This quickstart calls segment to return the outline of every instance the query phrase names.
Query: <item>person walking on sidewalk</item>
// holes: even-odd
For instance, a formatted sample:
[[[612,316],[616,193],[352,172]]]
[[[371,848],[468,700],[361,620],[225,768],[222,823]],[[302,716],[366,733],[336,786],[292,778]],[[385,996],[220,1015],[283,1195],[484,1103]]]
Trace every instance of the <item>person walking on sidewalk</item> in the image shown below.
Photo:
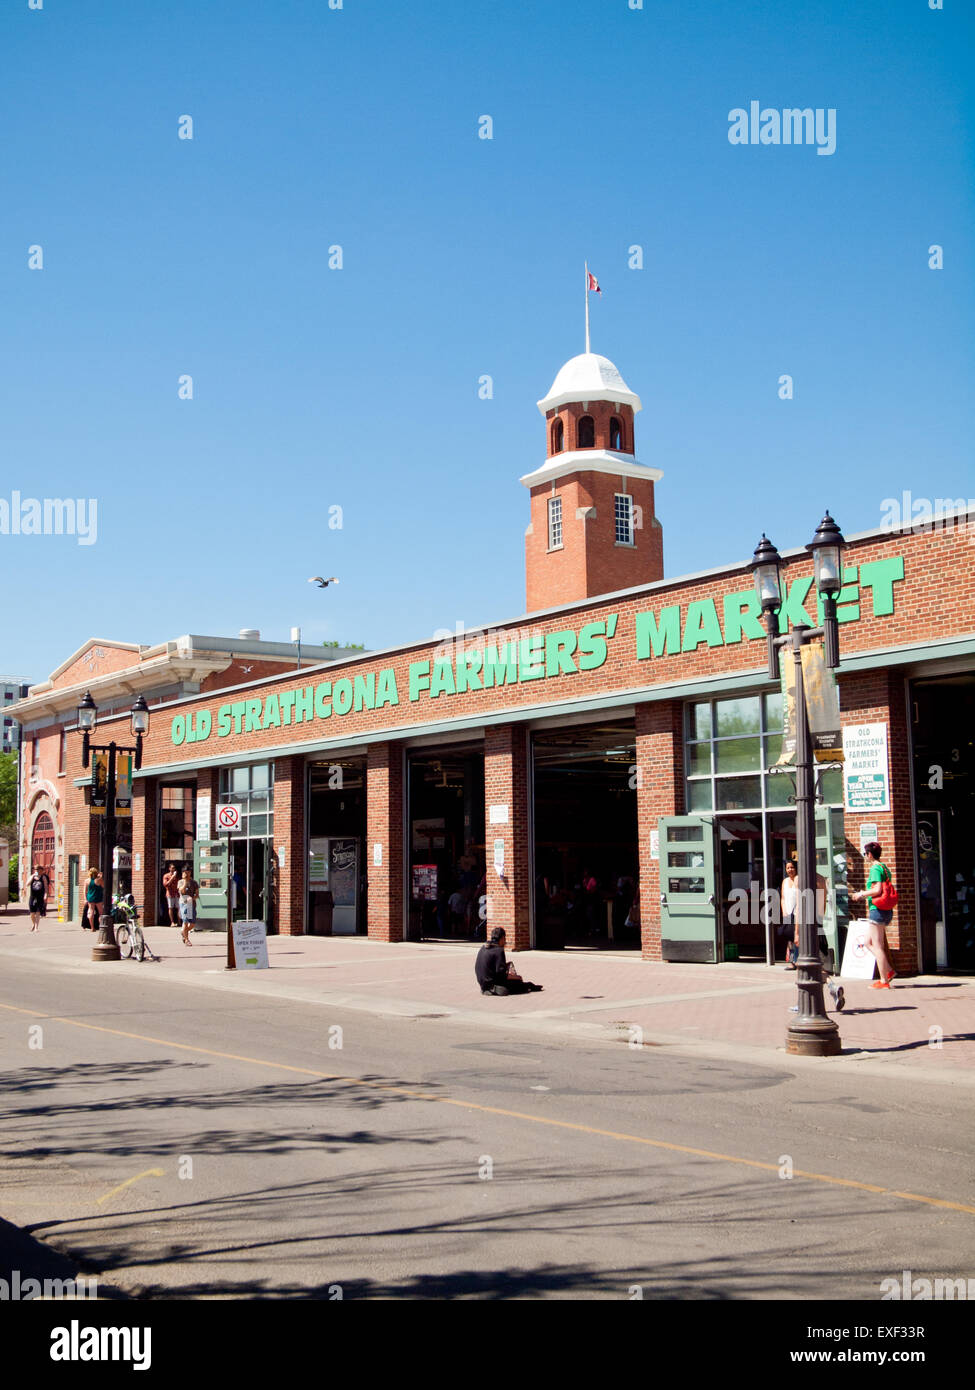
[[[46,915],[46,905],[47,887],[46,876],[34,866],[28,888],[28,909],[32,923],[31,932],[39,930],[40,919]]]
[[[866,888],[851,895],[854,900],[870,902],[868,915],[869,927],[868,948],[876,959],[880,978],[869,986],[875,989],[889,988],[896,973],[887,954],[886,927],[892,922],[893,910],[876,907],[875,899],[885,896],[885,885],[892,883],[890,871],[882,860],[882,845],[878,842],[868,842],[864,847],[863,853],[869,870]]]
[[[199,894],[199,887],[188,866],[185,866],[183,875],[178,884],[180,921],[182,925],[182,940],[184,945],[192,945],[189,939],[189,934],[196,921],[196,901]]]

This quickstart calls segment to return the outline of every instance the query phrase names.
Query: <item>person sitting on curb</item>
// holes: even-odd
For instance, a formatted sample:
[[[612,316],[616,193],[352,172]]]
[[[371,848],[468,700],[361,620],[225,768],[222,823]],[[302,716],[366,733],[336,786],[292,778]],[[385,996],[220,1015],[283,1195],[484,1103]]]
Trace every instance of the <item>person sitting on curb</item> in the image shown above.
[[[483,994],[501,995],[518,994],[542,990],[543,986],[523,981],[515,971],[513,964],[506,962],[504,949],[506,934],[503,928],[496,927],[491,932],[488,944],[481,946],[475,961],[475,976]]]

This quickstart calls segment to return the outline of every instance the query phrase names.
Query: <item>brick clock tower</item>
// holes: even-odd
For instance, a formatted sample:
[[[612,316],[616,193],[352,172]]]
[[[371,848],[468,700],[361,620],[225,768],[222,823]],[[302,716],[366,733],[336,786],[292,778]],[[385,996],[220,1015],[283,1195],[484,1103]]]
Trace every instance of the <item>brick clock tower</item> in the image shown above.
[[[521,478],[531,495],[531,521],[526,533],[527,612],[534,611],[658,580],[663,577],[662,529],[655,516],[654,485],[663,475],[661,470],[636,462],[634,439],[634,415],[642,408],[639,397],[628,388],[615,365],[605,357],[587,351],[567,361],[538,407],[546,422],[547,456],[543,466]]]

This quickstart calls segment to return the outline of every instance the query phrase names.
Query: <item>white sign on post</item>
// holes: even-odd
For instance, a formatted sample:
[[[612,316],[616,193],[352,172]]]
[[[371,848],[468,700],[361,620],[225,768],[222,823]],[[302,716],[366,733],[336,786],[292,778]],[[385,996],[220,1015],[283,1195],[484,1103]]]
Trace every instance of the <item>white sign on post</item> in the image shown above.
[[[223,803],[218,805],[216,815],[216,824],[218,832],[222,834],[230,833],[240,829],[241,819],[240,806],[236,803]]]
[[[498,804],[489,806],[489,824],[508,824],[509,820],[509,808],[507,804]]]
[[[373,862],[374,866],[381,866],[383,861],[382,852],[382,843],[375,843],[373,847]]]
[[[500,877],[504,875],[505,852],[505,843],[503,838],[494,839],[494,866],[496,874]]]
[[[233,923],[233,940],[236,969],[269,969],[265,923],[261,921],[239,921]]]
[[[211,816],[211,796],[209,792],[198,792],[196,800],[196,840],[207,841],[211,838],[210,820]]]
[[[888,727],[886,723],[845,726],[843,730],[844,776],[844,792],[845,810],[852,812],[890,812],[888,757]]]

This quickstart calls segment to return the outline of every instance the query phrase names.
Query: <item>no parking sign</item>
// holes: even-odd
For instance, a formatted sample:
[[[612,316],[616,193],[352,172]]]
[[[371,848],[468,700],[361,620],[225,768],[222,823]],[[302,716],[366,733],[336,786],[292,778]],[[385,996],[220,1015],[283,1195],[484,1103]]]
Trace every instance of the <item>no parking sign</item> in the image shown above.
[[[240,830],[241,816],[239,803],[224,803],[217,806],[216,815],[216,825],[219,833],[228,833]]]

